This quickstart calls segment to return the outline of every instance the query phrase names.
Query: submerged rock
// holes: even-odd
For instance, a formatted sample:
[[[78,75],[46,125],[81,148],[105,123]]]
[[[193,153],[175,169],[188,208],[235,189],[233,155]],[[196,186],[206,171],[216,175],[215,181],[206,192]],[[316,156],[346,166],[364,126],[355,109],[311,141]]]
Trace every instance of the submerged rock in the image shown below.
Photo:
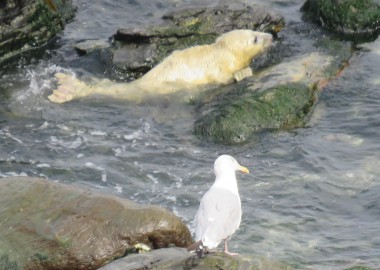
[[[290,270],[293,268],[288,265],[278,262],[272,261],[262,258],[243,258],[239,256],[233,257],[218,253],[206,255],[204,258],[200,259],[194,254],[188,253],[186,249],[176,248],[165,248],[142,254],[137,254],[129,255],[121,259],[115,261],[101,268],[101,270],[127,270],[154,269],[177,270],[181,269],[214,270],[222,269],[235,270],[262,270],[266,269],[277,270]]]
[[[192,8],[174,11],[164,16],[163,21],[161,25],[150,25],[138,28],[127,28],[119,29],[114,37],[118,44],[112,58],[114,66],[120,77],[120,72],[124,74],[123,78],[134,79],[138,78],[156,65],[164,58],[174,51],[184,49],[194,45],[209,44],[214,42],[215,38],[226,32],[236,29],[250,29],[275,34],[280,31],[284,24],[284,19],[279,15],[268,11],[258,6],[246,6],[238,5],[233,7],[227,6]]]
[[[143,243],[153,248],[162,248],[172,244],[181,247],[187,246],[191,241],[191,236],[187,228],[175,215],[160,207],[139,205],[128,200],[98,193],[79,187],[69,186],[38,178],[16,177],[0,179],[0,269],[51,269],[96,269],[108,262],[122,256],[137,243]]]
[[[0,63],[10,58],[23,52],[31,50],[43,45],[63,29],[65,23],[73,18],[75,10],[71,0],[48,0],[44,1],[36,0],[5,0],[0,2]]]
[[[301,10],[305,12],[305,18],[316,22],[324,27],[337,33],[345,35],[356,40],[363,38],[375,38],[380,31],[380,6],[378,1],[368,0],[307,0],[302,7]]]

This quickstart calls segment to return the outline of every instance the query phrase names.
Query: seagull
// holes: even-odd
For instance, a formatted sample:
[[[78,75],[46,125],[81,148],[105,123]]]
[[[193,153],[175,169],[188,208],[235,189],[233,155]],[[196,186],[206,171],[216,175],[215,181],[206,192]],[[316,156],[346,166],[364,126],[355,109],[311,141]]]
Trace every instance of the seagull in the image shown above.
[[[227,241],[240,225],[242,213],[240,196],[239,195],[235,171],[241,171],[249,174],[249,170],[245,167],[240,165],[232,156],[226,155],[221,155],[215,160],[214,167],[214,171],[216,178],[214,183],[208,191],[204,195],[201,200],[199,208],[195,218],[196,233],[195,242],[187,248],[191,252],[195,251],[200,258],[203,257],[203,252],[215,248],[224,240],[224,253],[233,256],[238,255],[238,253],[229,252],[227,245]]]

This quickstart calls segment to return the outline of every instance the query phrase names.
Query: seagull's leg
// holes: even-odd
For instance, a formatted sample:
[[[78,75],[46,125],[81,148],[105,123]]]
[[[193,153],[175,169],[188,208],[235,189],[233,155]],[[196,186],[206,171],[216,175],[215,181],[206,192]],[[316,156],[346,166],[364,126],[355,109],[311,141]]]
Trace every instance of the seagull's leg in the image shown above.
[[[228,238],[224,239],[224,253],[231,256],[236,256],[239,254],[237,253],[233,253],[228,251],[227,243],[227,239]]]

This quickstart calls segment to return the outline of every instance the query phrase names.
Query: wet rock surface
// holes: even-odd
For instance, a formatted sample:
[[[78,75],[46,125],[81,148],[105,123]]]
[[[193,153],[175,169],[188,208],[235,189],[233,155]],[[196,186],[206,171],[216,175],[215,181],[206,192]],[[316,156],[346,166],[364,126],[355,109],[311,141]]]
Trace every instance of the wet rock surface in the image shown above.
[[[216,253],[207,255],[204,258],[200,259],[194,254],[188,253],[186,249],[176,248],[166,248],[142,254],[137,254],[129,255],[121,259],[115,261],[101,268],[103,270],[127,270],[150,269],[160,269],[175,270],[184,269],[211,270],[215,269],[236,270],[262,270],[266,269],[277,270],[287,270],[294,269],[290,266],[279,262],[272,261],[262,258],[244,258],[239,256],[235,257],[228,256],[220,253]]]
[[[216,142],[228,144],[245,142],[251,138],[255,132],[265,129],[292,128],[302,125],[306,116],[308,115],[314,103],[316,88],[300,84],[290,84],[279,85],[262,91],[255,91],[249,92],[237,98],[233,97],[229,94],[223,97],[221,101],[203,105],[202,111],[210,111],[196,121],[194,130],[195,134],[210,138]],[[239,91],[235,86],[231,86],[230,92]],[[210,106],[215,107],[210,110]]]
[[[45,44],[65,27],[63,26],[74,17],[75,9],[72,5],[72,0],[43,1],[35,0],[5,0],[0,2],[0,63],[16,55],[39,47]]]
[[[378,1],[368,0],[347,0],[343,1],[335,0],[307,0],[304,4],[301,9],[305,14],[304,18],[318,23],[325,28],[332,31],[343,35],[351,39],[358,41],[362,39],[375,39],[380,30],[380,6]]]
[[[186,226],[175,215],[160,207],[139,205],[129,200],[94,192],[85,188],[77,186],[70,186],[38,178],[18,177],[0,178],[0,235],[0,269],[97,269],[106,263],[122,256],[137,243],[143,243],[153,248],[161,248],[170,245],[185,247],[191,242],[191,236]]]

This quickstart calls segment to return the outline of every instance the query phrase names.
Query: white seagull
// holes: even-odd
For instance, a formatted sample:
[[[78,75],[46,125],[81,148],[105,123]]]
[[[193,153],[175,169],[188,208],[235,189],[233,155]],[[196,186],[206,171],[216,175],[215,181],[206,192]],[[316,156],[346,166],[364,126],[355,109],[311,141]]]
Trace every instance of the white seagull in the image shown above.
[[[195,218],[196,234],[195,243],[188,248],[189,251],[196,251],[199,257],[203,257],[203,251],[215,248],[224,240],[224,253],[233,256],[239,254],[228,252],[227,241],[230,237],[238,228],[240,224],[242,214],[240,197],[238,192],[237,179],[236,181],[235,171],[241,171],[249,174],[249,170],[245,167],[240,165],[232,156],[226,155],[221,155],[215,160],[214,167],[214,171],[216,178],[214,183],[201,199],[200,206]]]

